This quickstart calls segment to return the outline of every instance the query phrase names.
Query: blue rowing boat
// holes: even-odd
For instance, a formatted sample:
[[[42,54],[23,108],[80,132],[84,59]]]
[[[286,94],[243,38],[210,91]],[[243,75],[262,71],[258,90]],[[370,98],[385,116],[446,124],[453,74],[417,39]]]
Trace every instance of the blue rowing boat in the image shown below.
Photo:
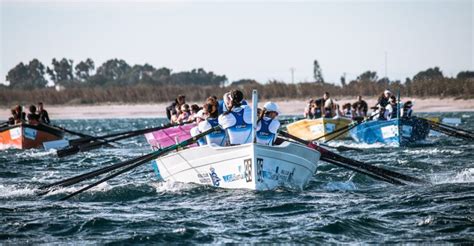
[[[356,142],[371,144],[377,143],[390,144],[401,146],[406,146],[415,144],[420,141],[425,140],[429,133],[430,127],[427,121],[414,117],[404,118],[399,119],[397,118],[389,120],[379,120],[369,121],[362,123],[350,131],[351,136]]]

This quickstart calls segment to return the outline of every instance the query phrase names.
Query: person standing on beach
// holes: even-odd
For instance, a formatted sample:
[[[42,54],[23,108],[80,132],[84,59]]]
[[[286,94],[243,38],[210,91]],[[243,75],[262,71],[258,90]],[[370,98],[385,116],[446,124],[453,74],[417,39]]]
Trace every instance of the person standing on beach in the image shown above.
[[[168,120],[170,120],[171,122],[172,115],[176,115],[177,114],[176,107],[177,106],[181,107],[181,105],[185,104],[185,96],[183,95],[179,95],[175,100],[175,101],[171,103],[167,108],[166,106],[166,112]]]
[[[50,119],[48,113],[44,108],[43,102],[38,102],[38,108],[39,122],[46,124],[50,124]]]

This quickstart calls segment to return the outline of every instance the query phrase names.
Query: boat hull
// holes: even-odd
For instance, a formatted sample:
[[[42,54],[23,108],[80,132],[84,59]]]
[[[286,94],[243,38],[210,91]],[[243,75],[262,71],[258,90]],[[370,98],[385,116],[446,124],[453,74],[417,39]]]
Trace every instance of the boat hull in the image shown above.
[[[406,146],[426,139],[430,130],[429,124],[425,121],[414,117],[410,118],[394,119],[388,121],[382,120],[371,121],[365,122],[352,129],[350,132],[351,137],[358,142],[370,144],[378,143],[389,144],[394,144],[400,146]]]
[[[286,142],[279,146],[269,146],[257,144],[247,144],[235,146],[223,147],[206,145],[183,150],[166,155],[153,161],[152,165],[159,180],[164,181],[203,184],[222,188],[260,190],[273,190],[282,187],[293,189],[303,189],[308,183],[315,171],[321,154],[302,145]]]
[[[305,119],[289,124],[287,127],[288,132],[293,135],[305,140],[310,141],[316,139],[339,129],[345,127],[350,124],[353,120],[346,118],[339,118],[335,119],[329,118],[320,118],[318,119]],[[348,133],[344,133],[335,139],[343,139],[348,137]],[[325,141],[329,139],[334,136],[328,135],[330,136],[319,139],[321,141]]]
[[[61,130],[57,129],[44,125],[17,124],[17,125],[8,126],[0,129],[0,148],[1,150],[9,148],[23,149],[38,148],[42,146],[43,142],[58,140],[63,138],[64,134]]]

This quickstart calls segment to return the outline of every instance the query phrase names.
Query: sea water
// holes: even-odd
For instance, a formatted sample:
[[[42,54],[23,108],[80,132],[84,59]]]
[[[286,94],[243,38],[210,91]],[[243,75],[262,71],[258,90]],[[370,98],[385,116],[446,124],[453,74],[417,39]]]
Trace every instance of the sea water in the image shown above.
[[[344,145],[361,148],[363,152],[346,151],[339,154],[430,181],[430,185],[417,185],[395,186],[322,162],[305,191],[283,190],[259,192],[244,190],[227,190],[206,186],[170,182],[162,183],[157,182],[150,164],[146,164],[66,201],[57,200],[89,183],[85,183],[56,190],[45,196],[37,196],[38,187],[69,177],[149,153],[150,149],[143,136],[121,141],[115,148],[104,148],[59,159],[54,151],[34,150],[8,150],[0,152],[0,243],[25,244],[63,244],[196,243],[429,243],[447,243],[474,242],[474,143],[443,136],[430,137],[425,144],[410,148],[379,145],[363,145],[347,140],[331,142],[333,146]],[[100,135],[161,125],[164,119],[105,119],[101,120],[58,120],[53,122],[78,132]],[[462,119],[460,127],[474,131],[474,113],[424,114]]]

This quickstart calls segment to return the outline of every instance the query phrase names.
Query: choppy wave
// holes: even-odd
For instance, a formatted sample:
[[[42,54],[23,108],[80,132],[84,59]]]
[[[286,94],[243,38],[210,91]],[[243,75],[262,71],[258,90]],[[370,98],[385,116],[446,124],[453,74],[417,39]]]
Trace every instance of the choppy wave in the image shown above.
[[[43,196],[38,196],[39,187],[102,167],[140,156],[150,151],[143,137],[129,140],[115,148],[104,148],[60,159],[52,152],[37,150],[22,151],[10,149],[0,153],[0,243],[21,244],[69,244],[74,241],[83,244],[201,244],[241,243],[350,244],[431,244],[472,243],[474,219],[472,212],[474,181],[474,144],[444,136],[435,139],[431,145],[402,148],[378,144],[372,145],[355,143],[348,140],[329,142],[334,147],[342,145],[362,149],[362,152],[348,151],[339,154],[431,181],[429,185],[393,186],[345,169],[321,162],[316,173],[303,191],[281,189],[267,192],[256,192],[244,190],[226,190],[213,187],[175,182],[156,182],[150,165],[145,165],[102,184],[65,201],[58,200],[103,177],[85,181],[70,187],[58,188]],[[152,122],[161,123],[155,119],[116,119],[112,120],[70,120],[57,123],[67,128],[93,134],[97,132],[104,134],[120,131],[124,129],[139,129]],[[459,127],[474,128],[472,113],[450,114],[446,117],[463,117],[463,124]]]

